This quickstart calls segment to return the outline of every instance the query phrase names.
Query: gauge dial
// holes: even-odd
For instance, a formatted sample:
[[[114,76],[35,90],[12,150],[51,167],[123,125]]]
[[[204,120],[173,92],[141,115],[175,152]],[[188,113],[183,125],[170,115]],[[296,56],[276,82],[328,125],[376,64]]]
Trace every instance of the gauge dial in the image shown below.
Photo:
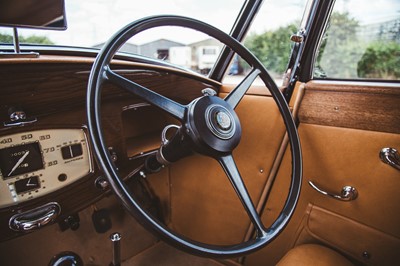
[[[18,194],[33,190],[40,188],[40,184],[39,177],[37,176],[33,176],[28,178],[17,180],[14,184],[16,193],[18,193]]]
[[[4,180],[13,176],[20,175],[38,170],[44,168],[44,166],[40,147],[38,142],[33,142],[33,143],[18,145],[2,149],[0,149],[0,168]]]
[[[86,176],[92,172],[92,168],[90,154],[86,136],[84,129],[48,129],[24,132],[0,136],[0,209],[6,206],[17,204],[54,192],[77,181],[77,180]]]

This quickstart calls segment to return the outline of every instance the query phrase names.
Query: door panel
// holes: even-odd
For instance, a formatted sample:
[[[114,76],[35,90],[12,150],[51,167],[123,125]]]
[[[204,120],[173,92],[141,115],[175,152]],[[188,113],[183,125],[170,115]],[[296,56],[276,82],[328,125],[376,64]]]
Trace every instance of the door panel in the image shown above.
[[[344,223],[340,224],[334,215],[313,215],[314,223],[325,224],[326,234],[319,230],[319,237],[325,240],[327,244],[339,243],[341,238],[347,240],[346,244],[334,247],[365,263],[378,264],[382,265],[383,261],[392,262],[397,260],[400,240],[394,241],[378,241],[371,232],[374,229],[384,234],[400,239],[400,215],[398,208],[400,197],[398,190],[400,186],[400,172],[379,160],[379,151],[384,147],[400,147],[400,135],[388,133],[305,124],[301,124],[299,131],[302,143],[304,163],[304,174],[302,200],[348,219],[349,224],[360,223],[370,228],[370,233],[366,230],[359,230],[364,234],[358,234]],[[329,191],[340,195],[342,187],[348,185],[357,189],[359,195],[355,200],[347,202],[334,199],[320,193],[309,186],[308,181],[312,181],[323,190]],[[370,259],[364,259],[361,254],[368,252]],[[360,247],[359,243],[363,243]],[[357,245],[358,249],[354,249]]]
[[[306,94],[302,101],[299,117],[302,123],[323,125],[383,132],[396,133],[400,133],[400,88],[398,84],[392,85],[381,83],[370,83],[342,82],[314,81],[306,84]]]
[[[358,264],[375,265],[392,265],[399,261],[400,239],[400,214],[399,210],[400,198],[400,172],[379,159],[379,153],[382,148],[391,147],[400,150],[400,87],[381,84],[375,87],[371,85],[339,82],[311,82],[304,85],[304,93],[299,112],[299,133],[303,154],[303,174],[302,189],[298,205],[294,215],[286,229],[270,246],[246,258],[246,265],[272,265],[293,246],[305,243],[319,243],[329,246],[343,254]],[[282,193],[286,191],[290,181],[290,156],[287,150],[263,214],[263,221],[268,224],[278,215],[279,206],[283,204]],[[358,196],[354,201],[340,201],[319,193],[309,185],[307,181],[311,181],[324,190],[338,194],[345,185],[357,188]],[[265,258],[271,259],[266,263]]]
[[[374,265],[393,265],[394,262],[400,261],[400,256],[398,249],[400,242],[399,238],[393,236],[354,220],[319,207],[315,205],[310,205],[310,211],[305,222],[305,226],[302,230],[297,240],[296,244],[308,243],[317,240],[336,249],[350,257],[360,260],[364,263]]]
[[[400,135],[387,133],[330,127],[324,126],[303,124],[300,128],[304,160],[304,189],[314,193],[312,200],[320,206],[341,214],[398,237],[400,237],[400,214],[397,210],[400,202],[400,195],[397,191],[400,187],[400,172],[379,160],[379,151],[385,147],[395,147],[400,145]],[[340,194],[342,187],[347,185],[357,188],[358,196],[354,201],[346,202],[340,201],[318,193],[306,183],[311,180],[322,189]]]

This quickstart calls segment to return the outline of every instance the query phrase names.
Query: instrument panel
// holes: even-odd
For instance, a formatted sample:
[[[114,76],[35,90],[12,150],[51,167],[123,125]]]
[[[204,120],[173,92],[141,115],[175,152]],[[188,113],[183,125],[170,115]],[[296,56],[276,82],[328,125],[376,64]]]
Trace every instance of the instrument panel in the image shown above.
[[[42,196],[48,193],[53,192],[65,186],[74,182],[92,172],[92,167],[86,133],[83,129],[52,129],[50,130],[40,130],[14,134],[6,136],[0,137],[0,208],[12,205]]]

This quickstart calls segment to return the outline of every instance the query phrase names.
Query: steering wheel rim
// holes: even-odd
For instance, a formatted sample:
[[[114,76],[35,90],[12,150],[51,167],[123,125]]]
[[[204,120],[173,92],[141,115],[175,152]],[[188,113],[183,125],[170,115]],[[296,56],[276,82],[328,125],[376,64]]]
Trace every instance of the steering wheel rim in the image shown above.
[[[131,215],[135,217],[142,225],[165,241],[184,251],[201,256],[224,258],[241,256],[259,249],[271,242],[285,227],[294,211],[300,192],[302,169],[302,162],[300,145],[296,126],[286,102],[282,94],[267,71],[257,58],[236,40],[218,29],[203,22],[190,18],[178,16],[152,16],[135,21],[127,25],[109,39],[98,55],[92,67],[88,83],[87,98],[87,111],[89,132],[97,160],[115,193]],[[129,189],[119,176],[105,144],[101,122],[101,97],[102,85],[106,80],[121,86],[141,98],[164,110],[177,119],[186,123],[190,118],[189,109],[193,110],[197,106],[194,100],[190,106],[184,106],[123,78],[112,71],[109,66],[114,55],[125,42],[133,36],[143,31],[160,26],[178,26],[188,28],[202,32],[222,42],[245,60],[253,69],[240,85],[222,101],[230,103],[224,107],[229,108],[232,104],[234,109],[257,76],[261,78],[271,93],[282,116],[289,139],[292,159],[292,172],[290,188],[284,207],[270,228],[265,228],[261,221],[260,215],[256,211],[230,152],[218,150],[216,153],[206,154],[218,160],[231,182],[249,217],[256,229],[256,238],[234,245],[226,246],[210,245],[189,239],[171,230],[147,213],[131,195]],[[229,143],[229,150],[233,150],[239,142]],[[227,114],[233,116],[237,115],[229,110]],[[236,116],[231,123],[235,123]]]

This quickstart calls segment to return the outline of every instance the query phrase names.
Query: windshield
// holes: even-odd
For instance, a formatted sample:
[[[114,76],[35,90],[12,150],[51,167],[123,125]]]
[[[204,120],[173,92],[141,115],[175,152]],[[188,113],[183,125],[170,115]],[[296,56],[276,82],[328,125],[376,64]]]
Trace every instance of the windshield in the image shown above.
[[[26,38],[33,35],[40,36],[45,36],[52,43],[59,45],[86,47],[92,47],[105,42],[116,32],[124,26],[133,21],[148,16],[165,14],[186,16],[204,21],[217,27],[225,32],[229,33],[236,18],[243,4],[243,0],[231,0],[228,5],[224,2],[209,0],[196,1],[194,0],[174,0],[170,1],[150,0],[139,4],[130,0],[88,0],[84,1],[76,0],[65,0],[65,4],[68,27],[66,31],[43,31],[28,29],[19,29],[20,34],[26,42],[35,43],[35,39]],[[159,39],[165,39],[186,44],[188,44],[202,40],[203,36],[196,34],[183,34],[179,31],[173,31],[162,29],[158,31],[142,34],[140,39],[136,40],[135,44],[139,45]],[[11,28],[1,28],[0,33],[5,34],[12,34]]]
[[[88,0],[84,1],[76,0],[65,0],[67,23],[67,31],[61,31],[24,29],[18,29],[20,43],[54,45],[93,48],[101,48],[108,39],[121,28],[138,19],[149,16],[166,14],[186,16],[206,22],[229,34],[245,0],[230,0],[228,5],[226,1],[204,0],[200,1],[192,0],[173,0],[169,1],[159,0],[150,0],[140,3],[129,0]],[[205,35],[198,32],[177,27],[160,27],[137,34],[122,47],[119,51],[165,60],[185,68],[190,68],[202,74],[207,74],[217,59],[223,45]],[[1,27],[0,32],[0,42],[12,44],[12,28]],[[193,56],[201,57],[200,63],[193,63]]]
[[[139,4],[130,0],[88,0],[84,1],[76,0],[65,0],[67,23],[67,31],[36,30],[30,29],[18,29],[21,43],[27,43],[96,48],[100,48],[113,34],[126,25],[135,20],[148,16],[164,14],[181,15],[197,19],[208,23],[227,33],[230,32],[245,1],[241,0],[220,1],[210,0],[148,0]],[[161,27],[143,32],[133,37],[119,51],[163,60],[197,72],[206,75],[214,65],[223,47],[221,43],[195,31],[174,27]],[[250,39],[245,40],[244,44],[250,48],[257,56],[261,56],[263,62],[280,78],[286,65],[290,51],[290,35],[297,31],[304,8],[306,0],[271,0],[264,3],[249,31]],[[276,31],[285,33],[282,40],[272,49],[283,51],[277,55],[272,54],[267,57],[264,52],[260,51],[254,43],[260,38]],[[12,44],[12,29],[0,27],[0,42]],[[232,76],[243,72],[237,67],[240,62],[236,57],[229,72]],[[276,57],[279,62],[278,66],[272,65]],[[246,70],[245,64],[242,69]]]

